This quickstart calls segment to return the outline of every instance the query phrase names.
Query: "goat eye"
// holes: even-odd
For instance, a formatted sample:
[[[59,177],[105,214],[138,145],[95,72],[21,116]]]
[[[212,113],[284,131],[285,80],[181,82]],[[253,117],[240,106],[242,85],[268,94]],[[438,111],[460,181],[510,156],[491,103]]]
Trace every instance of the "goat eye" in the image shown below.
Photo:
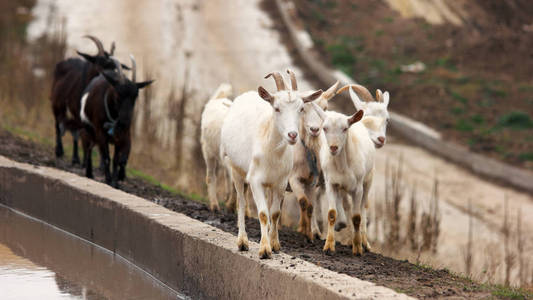
[[[324,127],[323,130],[325,132],[329,131],[328,130],[328,128]]]
[[[346,132],[348,128],[343,128],[343,132]]]
[[[280,110],[279,108],[275,108],[275,112],[278,112],[279,114]]]
[[[301,113],[304,112],[304,108],[302,107],[299,112]]]

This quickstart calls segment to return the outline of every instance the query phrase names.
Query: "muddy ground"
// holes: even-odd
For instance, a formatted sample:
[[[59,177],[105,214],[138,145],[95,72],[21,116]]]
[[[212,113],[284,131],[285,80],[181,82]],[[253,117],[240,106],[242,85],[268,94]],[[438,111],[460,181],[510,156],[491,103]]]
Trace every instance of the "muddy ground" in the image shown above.
[[[391,109],[424,123],[442,133],[445,138],[468,147],[474,151],[533,171],[533,105],[532,90],[533,60],[531,49],[533,45],[533,26],[530,21],[533,8],[528,0],[498,1],[455,1],[452,11],[460,17],[462,25],[442,24],[431,24],[420,18],[404,18],[384,1],[316,1],[294,0],[298,14],[313,39],[315,47],[327,63],[340,69],[371,89],[381,88],[391,91]],[[424,62],[426,70],[419,73],[402,72],[401,67],[419,61]],[[271,18],[279,20],[273,13]]]
[[[406,261],[395,260],[375,253],[368,253],[361,257],[354,257],[351,253],[351,248],[337,244],[337,252],[332,256],[327,256],[322,253],[323,241],[307,242],[304,237],[288,228],[283,228],[280,232],[280,240],[283,252],[293,256],[298,257],[328,269],[373,282],[416,297],[425,298],[442,298],[451,297],[484,298],[490,296],[491,290],[485,286],[474,283],[467,279],[455,276],[446,270],[433,270],[425,267],[412,264]],[[205,204],[196,202],[181,196],[176,195],[158,186],[149,183],[139,178],[128,178],[120,187],[125,191],[155,202],[165,207],[206,223],[236,235],[237,231],[236,215],[226,212],[214,213],[210,212]],[[65,160],[56,160],[51,146],[40,145],[13,135],[6,131],[0,129],[0,155],[6,156],[17,161],[57,168],[82,175],[83,171],[78,167],[73,167]],[[249,239],[259,243],[260,235],[259,223],[254,219],[248,219],[246,223]],[[96,170],[97,179],[102,180],[101,174]],[[287,268],[292,265],[287,261]]]

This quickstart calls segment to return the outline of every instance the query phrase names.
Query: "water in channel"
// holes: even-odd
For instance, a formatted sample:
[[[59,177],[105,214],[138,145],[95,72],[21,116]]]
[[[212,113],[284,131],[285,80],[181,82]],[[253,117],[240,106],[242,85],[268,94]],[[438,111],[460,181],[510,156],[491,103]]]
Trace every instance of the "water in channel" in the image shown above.
[[[184,295],[174,291],[124,259],[104,249],[42,222],[0,205],[0,300],[18,299],[166,299],[187,299]]]

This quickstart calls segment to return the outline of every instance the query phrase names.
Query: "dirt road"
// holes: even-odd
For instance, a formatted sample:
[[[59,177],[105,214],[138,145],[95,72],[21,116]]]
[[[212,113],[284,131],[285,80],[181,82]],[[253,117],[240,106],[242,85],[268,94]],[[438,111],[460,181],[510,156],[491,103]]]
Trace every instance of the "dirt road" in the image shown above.
[[[40,0],[34,12],[39,16],[30,28],[30,34],[37,36],[45,27],[49,5],[55,5],[58,14],[66,18],[66,28],[70,55],[76,49],[94,52],[93,45],[81,37],[85,34],[97,35],[108,46],[114,39],[117,43],[117,57],[127,63],[129,53],[135,54],[143,75],[147,73],[157,80],[150,103],[137,106],[150,108],[150,119],[137,118],[136,128],[155,126],[157,143],[143,143],[143,136],[137,136],[131,164],[143,168],[165,182],[194,190],[202,187],[204,175],[194,158],[198,143],[197,128],[202,107],[208,95],[222,82],[232,83],[236,94],[263,85],[268,89],[274,89],[273,81],[263,79],[264,75],[274,70],[283,70],[290,67],[300,76],[303,72],[296,66],[273,27],[274,23],[258,6],[258,0],[221,0],[199,1],[189,0],[101,1]],[[472,200],[475,222],[474,246],[480,249],[494,248],[494,252],[501,252],[499,227],[503,221],[503,195],[509,197],[513,223],[518,210],[522,211],[523,227],[526,232],[526,240],[531,241],[533,222],[533,200],[530,195],[494,184],[419,148],[397,143],[388,143],[379,153],[373,198],[382,198],[384,166],[387,156],[393,164],[399,155],[403,155],[406,181],[417,184],[419,197],[422,203],[430,197],[434,177],[439,178],[442,219],[439,253],[428,260],[463,272],[462,249],[467,240],[468,217],[465,213],[468,199]],[[168,110],[177,97],[168,96],[175,88],[182,89],[184,78],[190,78],[185,84],[194,92],[185,109],[184,138],[183,143],[176,143],[176,118]],[[179,170],[173,169],[174,164],[168,163],[169,159],[184,161]],[[479,262],[479,272],[483,267],[484,253],[473,259]],[[311,88],[311,84],[299,76],[301,88]],[[182,146],[181,157],[173,157],[177,146]],[[526,245],[526,253],[533,254],[532,243]]]

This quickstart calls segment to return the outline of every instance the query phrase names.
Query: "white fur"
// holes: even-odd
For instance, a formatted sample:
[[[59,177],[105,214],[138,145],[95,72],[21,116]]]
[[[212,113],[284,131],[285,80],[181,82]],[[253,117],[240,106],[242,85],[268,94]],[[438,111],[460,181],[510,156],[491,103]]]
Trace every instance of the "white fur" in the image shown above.
[[[369,131],[370,138],[371,138],[377,148],[384,146],[386,139],[386,132],[390,117],[387,109],[388,107],[390,96],[388,92],[382,93],[379,89],[378,94],[383,94],[383,102],[365,102],[361,100],[352,88],[349,88],[350,97],[356,109],[364,111],[364,116],[362,122]],[[383,142],[377,138],[383,138]]]
[[[203,156],[206,164],[206,182],[208,186],[208,195],[211,210],[218,210],[219,206],[216,193],[217,181],[217,167],[224,164],[220,156],[220,135],[223,122],[233,102],[227,98],[232,92],[232,87],[228,84],[221,84],[213,94],[205,106],[201,118],[201,144]],[[226,178],[228,185],[229,180]]]
[[[89,93],[85,93],[82,97],[81,100],[81,104],[80,115],[82,122],[83,122],[92,126],[92,124],[85,114],[85,108]]]
[[[270,257],[272,250],[279,250],[278,228],[280,208],[280,204],[293,166],[293,147],[289,145],[296,142],[287,135],[291,132],[298,132],[300,115],[303,104],[301,97],[292,91],[282,91],[272,94],[273,100],[271,104],[261,98],[257,92],[252,91],[243,94],[235,99],[223,123],[221,134],[221,151],[231,166],[232,172],[232,177],[238,197],[238,247],[242,250],[248,249],[248,241],[245,229],[244,218],[244,199],[243,195],[245,180],[249,183],[257,209],[261,227],[260,257]],[[269,188],[273,201],[269,213],[266,197]]]
[[[378,149],[384,146],[386,142],[386,134],[387,128],[390,118],[388,111],[388,106],[390,98],[389,92],[382,93],[378,88],[377,95],[381,95],[383,102],[374,101],[370,102],[362,101],[354,90],[350,87],[348,92],[356,110],[364,110],[364,116],[361,122],[367,129],[370,138],[377,149]],[[342,199],[337,199],[337,223],[348,224],[347,221]]]
[[[354,211],[351,217],[360,216],[361,226],[355,228],[353,247],[354,254],[362,254],[361,235],[362,230],[364,246],[368,248],[370,247],[366,239],[366,201],[373,175],[375,147],[365,126],[359,121],[349,127],[348,116],[333,111],[323,112],[318,111],[324,119],[322,141],[320,156],[321,166],[324,174],[326,194],[329,206],[328,217],[328,230],[324,251],[335,251],[334,225],[336,217],[336,201],[344,197],[351,196],[352,204],[349,212],[353,207]],[[332,145],[338,147],[336,151],[331,150]],[[321,110],[316,105],[314,109]]]

